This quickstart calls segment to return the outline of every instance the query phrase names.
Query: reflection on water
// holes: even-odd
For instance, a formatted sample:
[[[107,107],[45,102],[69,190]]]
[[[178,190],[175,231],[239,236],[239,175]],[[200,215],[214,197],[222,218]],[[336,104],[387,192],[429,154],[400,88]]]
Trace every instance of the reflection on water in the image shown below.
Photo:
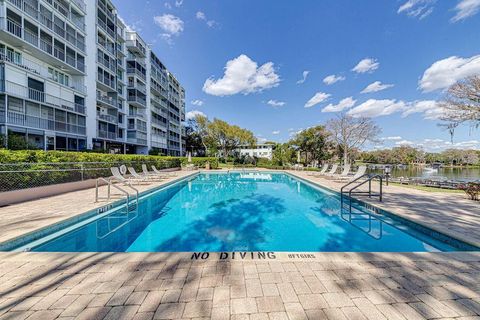
[[[446,178],[452,180],[459,180],[472,181],[480,179],[480,168],[440,168],[437,170],[433,170],[416,166],[410,166],[404,169],[394,168],[392,172],[392,177],[410,177],[433,178]],[[371,172],[380,173],[384,172],[380,170],[376,170]]]

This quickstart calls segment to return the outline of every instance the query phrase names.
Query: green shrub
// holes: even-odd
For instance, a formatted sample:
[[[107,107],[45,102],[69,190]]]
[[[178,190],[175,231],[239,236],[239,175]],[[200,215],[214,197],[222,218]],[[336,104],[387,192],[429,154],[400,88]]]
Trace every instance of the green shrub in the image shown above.
[[[142,172],[141,165],[145,163],[149,166],[155,165],[157,169],[178,168],[187,162],[187,158],[183,157],[108,154],[85,152],[44,151],[34,150],[28,150],[14,151],[0,148],[0,191],[6,191],[83,180],[109,176],[111,175],[109,167],[125,164],[134,167],[137,172]],[[214,158],[192,158],[192,162],[199,167],[204,168],[208,160],[212,169],[218,168],[218,161]]]

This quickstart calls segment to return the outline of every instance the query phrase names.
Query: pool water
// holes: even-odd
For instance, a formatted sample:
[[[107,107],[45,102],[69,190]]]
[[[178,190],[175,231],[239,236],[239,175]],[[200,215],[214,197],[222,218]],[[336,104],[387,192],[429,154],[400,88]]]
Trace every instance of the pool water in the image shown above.
[[[181,252],[204,251],[287,251],[308,252],[313,251],[378,252],[449,251],[458,249],[389,218],[375,214],[359,207],[354,210],[354,215],[341,210],[339,195],[307,184],[287,174],[275,173],[251,173],[208,174],[203,173],[142,197],[138,209],[127,213],[124,207],[114,209],[103,216],[62,235],[55,235],[32,244],[31,251],[90,252]]]

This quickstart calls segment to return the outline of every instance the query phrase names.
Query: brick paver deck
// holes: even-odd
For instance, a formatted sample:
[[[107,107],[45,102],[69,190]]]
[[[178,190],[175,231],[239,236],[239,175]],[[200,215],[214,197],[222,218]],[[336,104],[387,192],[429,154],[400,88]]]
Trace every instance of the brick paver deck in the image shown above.
[[[217,253],[16,253],[2,252],[0,256],[0,319],[269,319],[480,319],[480,252],[432,253],[277,253],[228,253],[228,258],[224,259]],[[384,204],[373,203],[413,220],[422,219],[453,234],[464,232],[463,237],[477,242],[480,228],[478,204],[464,200],[460,195],[422,193],[411,189],[388,187]],[[93,204],[93,190],[86,190],[0,209],[3,218],[0,222],[0,239],[6,239],[76,215],[104,204]],[[339,186],[333,182],[310,178],[334,189]],[[309,179],[306,173],[294,173]]]

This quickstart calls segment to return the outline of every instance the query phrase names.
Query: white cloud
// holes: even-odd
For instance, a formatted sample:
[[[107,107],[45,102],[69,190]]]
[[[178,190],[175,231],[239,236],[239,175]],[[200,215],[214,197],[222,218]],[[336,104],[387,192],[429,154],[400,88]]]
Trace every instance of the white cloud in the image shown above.
[[[224,96],[238,94],[238,93],[247,94],[264,91],[263,90],[278,86],[280,82],[280,77],[275,71],[273,62],[268,62],[260,66],[244,54],[243,54],[238,57],[227,62],[225,68],[223,77],[216,80],[212,78],[206,80],[203,87],[203,91],[209,94],[217,96]]]
[[[404,110],[406,106],[405,102],[401,101],[387,99],[383,100],[370,99],[365,102],[350,110],[347,113],[352,116],[357,117],[373,117],[384,116],[388,115]]]
[[[337,104],[336,105],[330,104],[325,107],[322,111],[323,112],[340,112],[344,110],[352,108],[355,105],[356,101],[352,97],[348,97],[344,99],[343,99]]]
[[[205,13],[204,13],[200,11],[199,10],[196,14],[196,18],[200,20],[206,20],[206,16]]]
[[[364,93],[369,93],[381,91],[392,87],[395,85],[391,84],[383,84],[379,81],[375,81],[367,86],[366,88],[361,91],[361,93],[366,94]]]
[[[451,20],[452,22],[456,22],[462,20],[463,20],[476,14],[480,11],[480,0],[460,0],[454,9],[457,13],[456,14]]]
[[[286,103],[283,101],[279,101],[271,99],[272,100],[270,100],[266,103],[271,106],[276,107],[284,106]]]
[[[208,26],[211,27],[215,26],[216,24],[217,23],[213,20],[207,20],[206,14],[204,12],[198,11],[196,14],[196,18],[199,20],[205,21]]]
[[[387,137],[383,137],[379,139],[383,140],[392,141],[392,140],[394,141],[398,140],[402,140],[402,137],[400,136],[389,136]]]
[[[332,95],[325,93],[322,92],[318,92],[305,104],[305,108],[309,108],[314,106],[315,105],[324,101],[330,97]]]
[[[167,35],[179,35],[184,29],[184,22],[179,18],[171,14],[164,14],[160,16],[155,16],[154,19],[155,24],[159,26]]]
[[[175,3],[176,8],[177,7],[181,7],[183,3],[183,0],[176,0]]]
[[[404,145],[411,146],[415,144],[413,141],[407,140],[403,140],[395,142],[395,145],[401,146]]]
[[[297,83],[297,84],[301,84],[305,82],[310,72],[311,71],[306,70],[304,71],[303,71],[302,75],[302,79],[298,80]]]
[[[419,82],[419,87],[425,92],[429,92],[440,89],[445,89],[462,79],[473,75],[480,74],[480,54],[469,58],[465,58],[454,56],[434,62],[425,72]]]
[[[372,72],[379,68],[379,63],[376,59],[370,58],[366,58],[362,60],[351,70],[358,73],[363,73]]]
[[[166,2],[165,1],[164,5],[166,9],[171,9],[172,7],[170,3]]]
[[[331,85],[337,82],[345,80],[346,78],[343,76],[329,75],[323,79],[323,82],[328,85]]]
[[[409,104],[407,108],[403,113],[402,116],[405,117],[412,114],[417,113],[423,113],[425,119],[434,120],[439,119],[443,112],[442,108],[438,104],[435,100],[423,100],[421,101],[415,101]]]
[[[192,119],[193,119],[197,116],[199,115],[202,116],[206,117],[205,113],[202,112],[198,110],[193,110],[186,113],[186,118],[187,120]]]
[[[280,131],[277,130],[272,132],[273,135],[276,135],[280,134]]]
[[[202,106],[204,103],[204,101],[197,99],[193,100],[192,99],[191,104],[197,106]]]
[[[435,4],[437,0],[407,0],[404,4],[400,6],[397,12],[398,14],[405,13],[411,17],[419,18],[420,20],[426,17],[432,13],[434,8],[434,4]]]

